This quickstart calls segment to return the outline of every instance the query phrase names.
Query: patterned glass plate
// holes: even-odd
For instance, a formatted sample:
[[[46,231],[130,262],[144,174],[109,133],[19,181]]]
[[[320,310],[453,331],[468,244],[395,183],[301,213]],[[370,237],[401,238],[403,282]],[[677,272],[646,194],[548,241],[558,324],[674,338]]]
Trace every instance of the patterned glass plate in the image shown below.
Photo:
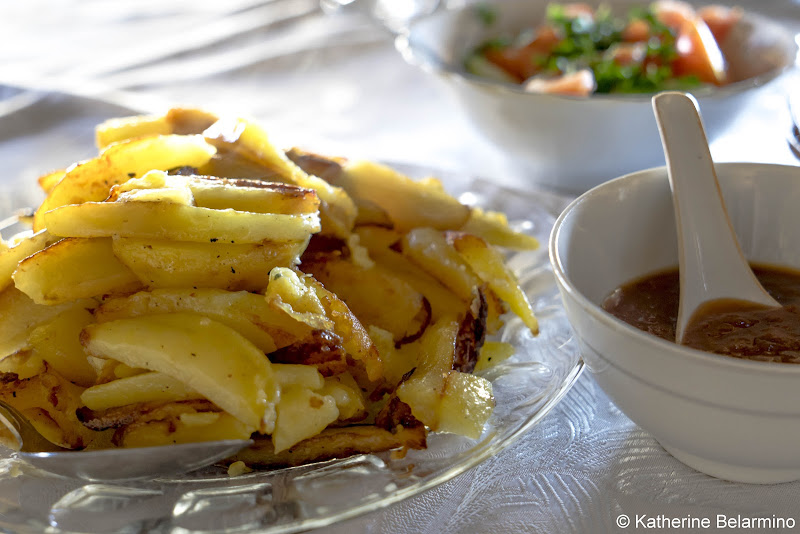
[[[389,453],[362,455],[312,465],[229,477],[223,467],[213,467],[176,477],[117,484],[88,483],[60,477],[34,469],[10,453],[0,451],[0,530],[18,532],[149,532],[192,533],[221,531],[287,533],[326,526],[400,501],[445,482],[505,449],[545,416],[556,405],[578,378],[583,366],[562,307],[547,256],[547,239],[554,220],[568,199],[547,194],[502,189],[487,181],[466,179],[455,173],[435,172],[447,189],[466,203],[505,212],[514,226],[539,238],[539,250],[509,255],[509,262],[531,300],[540,323],[541,333],[534,338],[516,317],[508,322],[499,336],[517,347],[517,354],[483,374],[493,383],[497,407],[479,440],[447,434],[430,434],[427,450],[409,452],[403,459]],[[430,174],[430,170],[405,165],[394,165],[414,177]],[[16,198],[24,203],[25,193]]]

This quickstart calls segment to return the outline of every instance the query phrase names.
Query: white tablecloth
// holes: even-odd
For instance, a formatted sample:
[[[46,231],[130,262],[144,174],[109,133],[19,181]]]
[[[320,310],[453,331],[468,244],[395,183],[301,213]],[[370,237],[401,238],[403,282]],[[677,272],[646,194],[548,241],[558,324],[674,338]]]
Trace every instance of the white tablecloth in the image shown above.
[[[124,107],[156,112],[175,105],[200,106],[217,112],[251,116],[263,123],[283,145],[298,145],[322,153],[413,163],[486,177],[518,188],[531,189],[536,170],[522,169],[475,132],[439,82],[404,62],[393,49],[391,34],[360,13],[329,15],[321,12],[317,0],[230,0],[223,2],[144,0],[31,1],[0,4],[0,85],[0,153],[4,172],[0,176],[0,193],[25,188],[32,205],[39,196],[33,187],[24,187],[40,174],[94,153],[92,127],[101,119],[119,114]],[[616,522],[623,513],[635,521],[626,531],[636,530],[636,517],[709,518],[714,527],[718,517],[781,517],[800,522],[800,483],[766,486],[750,486],[722,481],[694,472],[667,454],[655,440],[618,411],[586,372],[556,409],[515,445],[474,469],[422,495],[330,528],[330,532],[562,532],[589,533],[622,531]],[[797,164],[785,141],[788,119],[784,94],[793,82],[789,81],[762,96],[712,148],[716,161],[752,161]],[[800,3],[782,0],[745,3],[800,29]],[[15,208],[1,195],[0,215]]]

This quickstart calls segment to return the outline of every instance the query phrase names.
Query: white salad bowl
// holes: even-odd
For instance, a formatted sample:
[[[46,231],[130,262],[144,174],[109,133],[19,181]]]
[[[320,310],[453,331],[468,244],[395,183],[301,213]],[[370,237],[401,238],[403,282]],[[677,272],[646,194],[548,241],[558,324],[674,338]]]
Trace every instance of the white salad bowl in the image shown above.
[[[554,225],[549,244],[550,257],[569,320],[588,368],[600,386],[626,415],[656,438],[676,458],[699,471],[728,480],[753,483],[772,483],[800,480],[800,365],[745,360],[703,352],[675,344],[639,330],[604,311],[600,305],[614,289],[633,279],[677,265],[677,243],[672,202],[666,168],[654,168],[609,181],[585,193],[566,208]],[[716,166],[727,209],[745,255],[751,261],[800,269],[800,167],[730,162]]]
[[[525,92],[520,86],[481,78],[466,72],[464,63],[470,52],[490,38],[519,32],[544,20],[547,2],[532,2],[528,0],[488,1],[458,9],[441,10],[413,22],[396,40],[396,47],[407,61],[439,76],[457,100],[477,130],[507,154],[533,171],[529,173],[537,183],[567,192],[578,193],[616,176],[665,163],[650,101],[651,95],[595,95],[585,98]],[[730,77],[739,81],[720,88],[693,91],[703,112],[707,133],[711,141],[721,134],[761,86],[773,81],[793,65],[798,51],[792,33],[774,21],[746,11],[720,47],[727,57]],[[605,3],[622,16],[632,5],[645,5],[649,2],[625,0],[589,0],[589,4]],[[494,21],[488,24],[485,15],[487,6],[493,14]]]

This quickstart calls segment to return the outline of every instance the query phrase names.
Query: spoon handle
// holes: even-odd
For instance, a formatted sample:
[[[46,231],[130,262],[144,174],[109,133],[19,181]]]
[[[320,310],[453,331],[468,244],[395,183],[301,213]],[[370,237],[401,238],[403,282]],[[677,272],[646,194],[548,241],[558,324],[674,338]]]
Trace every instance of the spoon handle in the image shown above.
[[[779,305],[762,287],[752,272],[737,240],[725,207],[697,105],[693,97],[679,92],[665,92],[655,96],[652,102],[665,152],[675,212],[679,247],[680,299],[676,341],[682,342],[685,329],[698,307],[704,303],[722,299],[732,299],[770,307]]]

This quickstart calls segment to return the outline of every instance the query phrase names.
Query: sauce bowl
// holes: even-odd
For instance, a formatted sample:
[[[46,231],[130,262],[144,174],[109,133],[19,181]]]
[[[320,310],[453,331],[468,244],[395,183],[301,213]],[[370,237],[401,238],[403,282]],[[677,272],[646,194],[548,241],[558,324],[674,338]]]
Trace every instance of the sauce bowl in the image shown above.
[[[655,437],[674,457],[697,470],[722,479],[751,483],[773,483],[800,480],[800,365],[745,360],[698,351],[652,336],[610,315],[601,308],[602,301],[618,286],[653,272],[677,266],[678,260],[674,213],[666,168],[661,167],[633,173],[597,186],[571,203],[556,221],[549,242],[550,257],[567,315],[589,370],[603,390],[628,417]],[[730,218],[746,257],[755,262],[800,269],[800,167],[745,163],[721,163],[715,166]]]

